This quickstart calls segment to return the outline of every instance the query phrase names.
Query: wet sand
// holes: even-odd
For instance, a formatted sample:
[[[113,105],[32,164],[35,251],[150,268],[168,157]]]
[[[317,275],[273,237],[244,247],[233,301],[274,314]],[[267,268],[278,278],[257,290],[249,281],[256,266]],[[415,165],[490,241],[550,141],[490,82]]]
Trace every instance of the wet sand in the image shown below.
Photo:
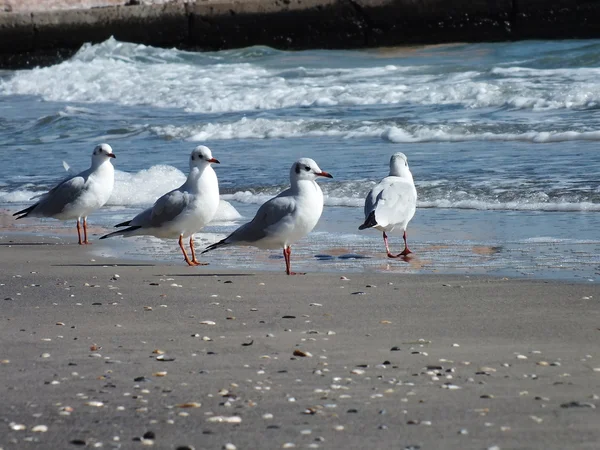
[[[2,402],[0,406],[0,449],[136,448],[152,444],[159,449],[277,449],[282,448],[427,449],[594,449],[600,441],[600,345],[600,285],[483,277],[388,274],[353,274],[319,273],[287,278],[283,273],[220,270],[215,268],[101,258],[74,243],[71,237],[49,238],[4,233],[0,238],[0,287],[1,291],[0,364]]]

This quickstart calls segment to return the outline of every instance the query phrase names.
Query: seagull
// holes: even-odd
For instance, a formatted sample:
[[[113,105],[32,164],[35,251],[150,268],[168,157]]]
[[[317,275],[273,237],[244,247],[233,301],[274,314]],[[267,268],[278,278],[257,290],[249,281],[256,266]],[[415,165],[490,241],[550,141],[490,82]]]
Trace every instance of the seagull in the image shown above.
[[[71,175],[41,197],[37,203],[12,215],[18,216],[16,220],[28,217],[49,217],[61,220],[77,219],[77,228],[79,244],[90,244],[87,237],[87,215],[102,207],[108,200],[112,194],[114,183],[114,168],[110,160],[116,157],[109,144],[100,144],[94,148],[92,155],[92,162],[90,168],[76,175]],[[83,242],[81,236],[81,218],[83,218]]]
[[[202,254],[223,246],[234,245],[254,246],[263,249],[282,248],[286,266],[286,275],[296,275],[291,269],[291,245],[306,236],[316,225],[322,213],[323,207],[323,193],[315,180],[319,177],[334,178],[328,173],[321,170],[315,161],[309,158],[301,158],[294,163],[290,170],[290,187],[273,198],[261,205],[252,221],[241,226],[224,239],[207,247]]]
[[[374,228],[383,232],[383,236],[388,258],[404,257],[413,252],[407,247],[406,229],[409,222],[415,214],[417,194],[412,175],[408,166],[407,158],[402,152],[393,154],[390,160],[390,174],[371,189],[366,198],[364,208],[365,220],[363,224],[359,226],[359,230]],[[396,228],[402,229],[405,248],[400,254],[394,255],[390,253],[386,231],[390,232]]]
[[[153,206],[140,213],[131,220],[116,225],[115,227],[129,227],[103,236],[99,239],[117,236],[128,237],[142,235],[149,235],[161,238],[178,238],[180,247],[186,262],[189,266],[206,265],[196,259],[193,236],[212,220],[216,213],[220,202],[218,180],[215,172],[210,164],[220,162],[212,156],[211,150],[207,147],[202,145],[195,148],[191,153],[189,161],[190,170],[187,179],[183,185],[165,194],[156,201]],[[188,237],[192,258],[190,259],[183,244],[183,239]]]

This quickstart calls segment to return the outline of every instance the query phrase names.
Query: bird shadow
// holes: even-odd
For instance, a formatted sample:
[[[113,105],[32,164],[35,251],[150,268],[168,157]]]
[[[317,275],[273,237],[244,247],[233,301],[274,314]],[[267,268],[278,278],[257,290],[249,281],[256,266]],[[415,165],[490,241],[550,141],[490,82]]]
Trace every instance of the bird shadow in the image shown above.
[[[27,243],[19,242],[9,242],[5,243],[0,243],[0,246],[49,246],[58,245],[58,243],[38,242],[31,242]]]
[[[184,274],[165,274],[155,275],[163,277],[165,276],[180,277],[237,277],[250,277],[256,275],[253,273],[197,273],[191,274],[188,273]]]
[[[84,264],[53,264],[53,266],[58,267],[155,267],[155,264],[145,264],[141,263],[137,264],[131,263],[122,263],[90,264]]]

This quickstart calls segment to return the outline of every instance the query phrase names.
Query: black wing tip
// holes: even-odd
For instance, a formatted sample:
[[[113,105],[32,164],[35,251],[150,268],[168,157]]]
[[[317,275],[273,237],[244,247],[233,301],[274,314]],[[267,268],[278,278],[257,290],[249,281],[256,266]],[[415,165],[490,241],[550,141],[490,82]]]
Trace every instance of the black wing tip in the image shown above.
[[[14,213],[13,212],[13,216],[19,216],[16,220],[26,217],[37,205],[38,204],[34,204],[34,205]]]
[[[139,226],[133,226],[124,230],[116,231],[105,235],[100,237],[99,239],[105,239],[114,236],[118,235],[122,235],[127,232],[136,230],[143,227]]]
[[[226,245],[225,239],[222,240],[216,243],[210,245],[204,249],[201,253],[202,254],[206,253],[210,251],[220,247]]]
[[[377,225],[377,222],[375,218],[375,213],[373,210],[366,219],[364,223],[358,227],[359,230],[368,229],[366,228],[371,228]]]
[[[131,222],[131,220],[129,220],[118,224],[114,226],[116,228],[125,226],[129,226]]]

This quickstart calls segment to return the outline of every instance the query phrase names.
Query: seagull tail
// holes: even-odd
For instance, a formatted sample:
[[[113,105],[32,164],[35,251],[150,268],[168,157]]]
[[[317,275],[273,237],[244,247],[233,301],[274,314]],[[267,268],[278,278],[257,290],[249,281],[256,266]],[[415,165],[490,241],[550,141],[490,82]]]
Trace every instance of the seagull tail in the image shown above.
[[[121,236],[125,236],[129,235],[129,233],[138,229],[142,227],[140,226],[132,226],[123,230],[116,231],[105,235],[99,238],[100,239],[105,239],[110,237]]]
[[[372,211],[367,217],[362,225],[360,225],[358,229],[361,230],[368,228],[372,228],[378,224],[375,217],[375,211]]]
[[[226,238],[222,240],[211,245],[210,245],[203,250],[202,253],[203,254],[210,251],[218,248],[224,246],[229,245],[229,242],[227,242],[227,238]]]
[[[14,213],[13,216],[20,216],[15,219],[16,220],[21,219],[28,216],[27,215],[37,206],[37,203],[27,208],[20,211]]]

